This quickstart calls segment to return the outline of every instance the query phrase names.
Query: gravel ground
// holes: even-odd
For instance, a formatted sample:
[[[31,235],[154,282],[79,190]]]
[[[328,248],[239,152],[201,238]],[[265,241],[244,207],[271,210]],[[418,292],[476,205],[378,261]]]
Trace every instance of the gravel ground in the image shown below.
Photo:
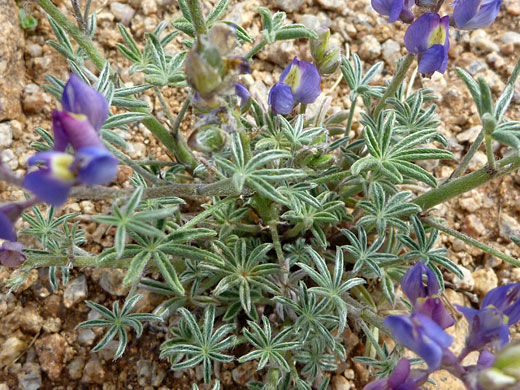
[[[122,271],[74,270],[68,285],[55,293],[50,292],[46,270],[34,271],[23,286],[14,294],[7,294],[5,283],[14,272],[0,267],[0,390],[13,389],[33,390],[38,389],[188,389],[192,383],[201,381],[202,371],[170,372],[166,363],[157,359],[160,345],[166,336],[165,328],[147,327],[140,340],[131,335],[127,351],[121,360],[112,361],[115,344],[107,351],[89,352],[101,336],[97,330],[74,330],[75,326],[90,315],[84,300],[89,299],[108,305],[126,294],[119,284],[122,278]],[[0,49],[0,143],[5,161],[17,173],[24,174],[27,158],[34,152],[28,144],[38,139],[35,127],[50,129],[50,112],[58,103],[40,87],[45,83],[44,75],[50,73],[65,79],[68,73],[66,62],[45,42],[53,38],[49,25],[35,6],[27,4],[25,9],[39,20],[36,31],[23,31],[19,26],[15,1],[0,0],[0,42],[9,42]],[[416,78],[415,85],[433,88],[440,99],[441,131],[449,140],[449,147],[458,161],[477,135],[479,119],[469,93],[457,77],[454,68],[458,66],[486,79],[495,94],[501,93],[520,49],[520,3],[516,0],[504,0],[501,15],[489,29],[472,32],[451,32],[450,65],[445,75],[436,75],[431,79]],[[385,61],[385,71],[375,82],[381,84],[391,75],[398,58],[405,53],[402,43],[405,27],[398,24],[389,25],[371,9],[369,0],[346,2],[342,0],[248,0],[232,4],[227,19],[247,26],[254,35],[260,30],[260,21],[255,9],[259,6],[285,10],[290,20],[314,27],[325,25],[331,28],[334,39],[359,54],[367,66],[381,60]],[[451,227],[489,243],[508,254],[520,257],[520,252],[508,238],[513,233],[520,233],[519,175],[513,175],[469,192],[433,210],[433,214],[446,219]],[[114,47],[121,40],[114,22],[125,23],[139,42],[161,20],[172,20],[180,14],[174,0],[117,1],[93,1],[92,9],[98,9],[99,27],[94,40],[109,59],[123,69],[126,64]],[[465,304],[500,284],[520,281],[520,270],[448,236],[442,235],[439,244],[450,250],[450,257],[462,267],[466,276],[462,281],[448,278],[447,302]],[[260,54],[246,83],[264,99],[286,64],[296,55],[309,60],[308,45],[303,41],[277,43]],[[143,126],[135,126],[126,136],[130,146],[127,154],[136,159],[156,158],[168,159],[163,149]],[[349,360],[341,363],[332,377],[332,387],[337,390],[360,389],[370,378],[365,367]],[[215,367],[220,378],[227,389],[242,388],[255,374],[254,365],[234,363]],[[96,252],[112,244],[112,232],[83,217],[88,240],[87,249]],[[110,205],[104,202],[79,201],[65,205],[63,212],[80,212],[85,215],[106,212]],[[330,91],[334,107],[349,107],[348,89],[344,81]],[[347,330],[344,335],[345,345],[351,356],[362,354],[364,346],[355,334]],[[0,183],[0,201],[22,199],[23,192]],[[164,90],[174,113],[178,111],[184,99],[182,91]],[[440,180],[449,176],[454,168],[453,162],[428,166]],[[151,311],[161,298],[144,291],[145,298],[139,303],[139,310]],[[520,85],[518,83],[509,119],[520,120]],[[464,387],[441,374],[436,377],[443,389],[458,390]],[[454,330],[457,342],[461,346],[468,325],[461,318]],[[123,187],[129,186],[129,170],[122,166],[116,185]],[[479,151],[469,170],[481,168],[486,162],[484,151]],[[152,95],[144,95],[160,119],[164,115]],[[140,82],[139,75],[129,75],[124,69],[121,77],[127,82]],[[339,73],[324,81],[324,90],[333,88]],[[70,15],[69,2],[55,0],[57,4]],[[182,131],[189,132],[190,120],[185,120]],[[172,44],[171,51],[180,46],[180,39]],[[356,118],[353,129],[361,130]]]

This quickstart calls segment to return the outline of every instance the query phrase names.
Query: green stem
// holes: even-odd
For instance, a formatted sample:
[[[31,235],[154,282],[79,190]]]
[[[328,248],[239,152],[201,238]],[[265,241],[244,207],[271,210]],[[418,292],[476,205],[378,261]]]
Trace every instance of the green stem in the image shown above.
[[[252,48],[245,56],[246,59],[250,59],[259,52],[266,46],[267,42],[265,39],[262,39],[262,41]]]
[[[181,109],[178,114],[176,119],[175,120],[172,125],[172,132],[175,136],[180,133],[179,132],[180,125],[184,117],[191,102],[190,98],[186,98]]]
[[[367,346],[368,348],[373,347],[378,355],[383,361],[387,358],[379,345],[377,340],[372,331],[366,324],[364,321],[361,320],[357,322],[367,337],[369,342],[367,342]]]
[[[199,0],[187,0],[187,3],[191,17],[191,21],[195,29],[197,36],[206,33],[206,27],[204,18],[203,14]]]
[[[491,255],[501,259],[512,264],[518,268],[520,265],[520,261],[497,250],[483,243],[464,234],[439,223],[435,221],[431,218],[423,218],[422,221],[428,225],[437,229],[443,232],[461,240],[466,243],[475,247]]]
[[[483,128],[471,146],[467,153],[463,158],[461,162],[453,172],[448,180],[452,180],[461,176],[465,173],[467,168],[473,157],[481,145],[484,139],[484,130]]]
[[[412,201],[417,204],[425,211],[435,206],[445,202],[464,193],[480,186],[492,180],[505,175],[520,168],[520,156],[515,155],[506,157],[496,163],[496,170],[492,171],[487,166],[469,174],[444,184],[437,188],[431,190]]]
[[[351,129],[353,121],[355,109],[357,104],[357,95],[356,98],[353,100],[351,105],[349,109],[349,113],[348,120],[346,126],[344,135],[347,136],[350,134]]]
[[[486,134],[485,136],[485,140],[486,154],[488,162],[488,169],[492,171],[496,170],[496,163],[492,147],[492,139],[491,135]]]
[[[38,0],[38,2],[48,15],[52,17],[67,33],[71,35],[78,44],[86,53],[98,69],[102,69],[106,62],[105,58],[100,54],[89,37],[88,37],[76,26],[49,0]]]
[[[402,83],[407,73],[415,58],[413,54],[409,53],[405,56],[404,60],[394,76],[393,80],[387,88],[384,94],[376,108],[375,108],[373,117],[376,121],[381,111],[386,107],[386,100],[394,95]]]

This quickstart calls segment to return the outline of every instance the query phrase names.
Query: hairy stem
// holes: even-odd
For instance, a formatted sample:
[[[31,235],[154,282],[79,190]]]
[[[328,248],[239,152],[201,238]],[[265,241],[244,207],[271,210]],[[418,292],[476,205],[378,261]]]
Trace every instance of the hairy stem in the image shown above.
[[[351,105],[349,109],[349,114],[347,123],[345,128],[345,132],[344,135],[347,136],[350,134],[351,129],[353,121],[355,109],[357,104],[357,95],[356,98],[353,100]]]
[[[425,211],[486,183],[492,180],[503,176],[520,168],[520,155],[515,155],[506,157],[496,163],[496,170],[491,171],[487,166],[469,174],[449,182],[429,191],[413,200],[419,206]]]
[[[461,176],[466,172],[467,168],[473,157],[478,150],[482,143],[484,139],[484,129],[482,129],[473,143],[470,147],[467,153],[463,158],[461,162],[453,172],[447,181],[452,180]]]
[[[259,52],[266,46],[267,42],[265,39],[262,39],[262,41],[252,48],[245,56],[246,59],[250,59]]]
[[[406,76],[407,73],[415,58],[414,54],[408,53],[405,57],[400,67],[397,71],[389,86],[387,88],[384,94],[379,103],[375,108],[373,118],[376,119],[384,108],[385,108],[387,99],[393,96],[396,92]]]
[[[462,233],[448,227],[442,224],[437,222],[430,218],[425,218],[421,220],[426,224],[439,230],[445,233],[461,240],[466,243],[475,247],[489,254],[501,259],[514,265],[517,267],[520,267],[520,261],[497,250],[485,244]]]

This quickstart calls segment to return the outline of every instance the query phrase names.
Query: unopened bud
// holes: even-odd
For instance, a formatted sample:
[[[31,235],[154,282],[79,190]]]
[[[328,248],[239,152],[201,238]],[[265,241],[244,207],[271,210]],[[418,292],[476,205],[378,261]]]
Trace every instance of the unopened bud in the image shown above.
[[[520,381],[520,342],[510,344],[505,347],[498,353],[497,353],[492,367],[481,372],[479,378],[479,383],[483,388],[492,390],[499,389],[509,389],[509,386],[517,385]]]
[[[188,140],[188,145],[194,150],[205,153],[219,152],[226,143],[228,138],[228,134],[220,128],[213,126],[206,126],[198,129],[193,133],[190,136]]]
[[[329,39],[330,35],[330,31],[327,27],[322,27],[317,30],[318,35],[318,39],[311,39],[310,42],[311,53],[313,60],[321,75],[325,76],[330,75],[336,71],[340,63],[340,47],[336,44],[330,44]]]

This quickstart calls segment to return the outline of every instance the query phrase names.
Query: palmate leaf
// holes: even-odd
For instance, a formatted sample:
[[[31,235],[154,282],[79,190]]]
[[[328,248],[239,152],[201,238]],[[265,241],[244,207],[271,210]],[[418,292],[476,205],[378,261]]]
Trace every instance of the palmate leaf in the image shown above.
[[[420,212],[421,208],[415,204],[407,201],[411,199],[412,194],[408,192],[400,192],[393,196],[387,201],[385,192],[382,186],[378,183],[373,183],[370,196],[370,200],[366,200],[360,201],[357,205],[360,209],[364,211],[365,215],[358,220],[356,224],[368,231],[375,227],[379,235],[383,235],[389,225],[404,231],[408,231],[408,227],[406,223],[403,219],[412,215]]]
[[[170,366],[174,370],[181,370],[196,366],[201,363],[203,364],[204,382],[209,384],[212,374],[212,361],[226,363],[234,360],[233,356],[226,355],[221,352],[233,347],[236,339],[235,336],[227,336],[234,328],[233,324],[224,325],[214,330],[215,314],[215,305],[208,305],[205,311],[202,325],[198,324],[193,314],[184,308],[180,308],[179,310],[192,336],[191,343],[171,343],[167,340],[161,347],[161,357],[166,357],[178,354],[182,354],[186,356],[183,361],[175,362]]]
[[[358,278],[353,278],[343,282],[344,263],[343,254],[340,248],[337,249],[336,254],[334,268],[334,273],[332,276],[324,260],[316,251],[309,247],[308,251],[318,271],[304,263],[298,263],[298,266],[306,271],[308,275],[312,278],[318,287],[312,287],[309,291],[313,292],[320,296],[326,297],[338,313],[339,333],[343,331],[346,325],[347,313],[347,306],[342,296],[344,294],[353,287],[365,283],[364,279]]]
[[[367,148],[370,155],[360,159],[352,165],[351,170],[355,176],[366,170],[375,170],[396,184],[402,183],[405,177],[423,182],[433,187],[436,187],[436,180],[426,169],[412,163],[421,160],[444,159],[453,159],[453,154],[448,151],[431,148],[417,148],[418,145],[428,143],[438,134],[436,130],[428,129],[415,132],[395,142],[393,135],[393,129],[395,125],[395,114],[391,113],[385,116],[381,113],[376,124],[373,120],[364,114],[364,137]]]
[[[417,216],[411,216],[411,220],[415,236],[415,240],[404,234],[400,234],[396,237],[410,250],[401,256],[404,261],[408,262],[420,260],[430,267],[435,274],[440,286],[444,287],[444,280],[442,274],[437,265],[444,267],[462,279],[464,276],[456,264],[447,257],[448,253],[446,249],[442,248],[434,249],[434,246],[439,236],[439,231],[433,228],[427,236],[423,224]]]
[[[230,175],[237,191],[242,191],[244,185],[266,198],[278,203],[284,204],[288,204],[288,200],[277,190],[273,183],[285,180],[292,180],[305,177],[305,172],[299,169],[287,168],[278,168],[274,166],[279,160],[292,157],[290,152],[282,150],[268,150],[257,154],[246,163],[241,141],[237,132],[232,135],[231,152],[233,161],[228,160],[220,156],[215,156],[215,160],[222,170],[229,175]],[[266,165],[270,165],[274,168],[261,168]]]
[[[243,333],[247,340],[254,346],[254,350],[238,359],[240,363],[256,359],[260,359],[257,370],[262,370],[269,362],[269,367],[274,367],[278,368],[284,372],[289,372],[290,368],[288,363],[282,353],[285,351],[295,348],[300,343],[286,341],[293,331],[292,327],[286,328],[273,337],[272,332],[271,325],[267,317],[262,316],[263,330],[259,325],[252,321],[248,321],[248,325],[251,330],[244,328]]]
[[[118,346],[113,360],[119,359],[125,351],[128,340],[128,336],[125,327],[129,327],[135,330],[138,338],[142,335],[143,329],[142,321],[162,321],[161,317],[153,314],[143,313],[130,313],[137,303],[142,297],[139,293],[127,298],[122,308],[119,310],[119,301],[114,302],[112,311],[100,304],[90,301],[86,301],[86,305],[91,309],[99,314],[103,318],[86,321],[78,325],[75,329],[80,329],[94,327],[107,327],[109,328],[105,335],[91,351],[96,352],[106,347],[109,342],[118,336],[119,340]]]

